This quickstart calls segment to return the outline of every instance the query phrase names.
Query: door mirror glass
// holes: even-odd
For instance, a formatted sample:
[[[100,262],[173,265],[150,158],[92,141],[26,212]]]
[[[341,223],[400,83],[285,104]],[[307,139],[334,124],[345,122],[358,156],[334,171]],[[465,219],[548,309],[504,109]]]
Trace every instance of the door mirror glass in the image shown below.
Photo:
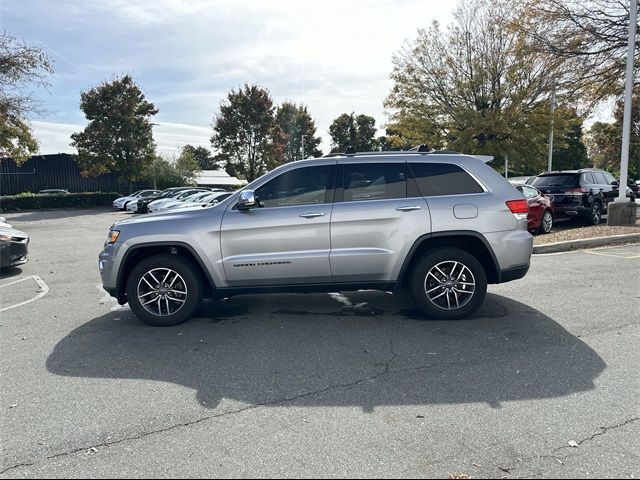
[[[247,210],[252,208],[256,206],[256,202],[255,195],[253,190],[246,190],[241,192],[240,197],[237,204],[237,208],[240,210]]]

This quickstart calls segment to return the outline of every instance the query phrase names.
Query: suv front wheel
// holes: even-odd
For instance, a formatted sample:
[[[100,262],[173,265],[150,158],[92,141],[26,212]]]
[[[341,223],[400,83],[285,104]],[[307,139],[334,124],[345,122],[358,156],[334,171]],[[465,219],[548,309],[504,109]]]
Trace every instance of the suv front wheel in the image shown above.
[[[173,326],[184,322],[190,317],[201,301],[202,295],[201,281],[196,269],[190,261],[175,255],[157,255],[146,259],[136,265],[129,276],[126,288],[127,300],[133,312],[147,324],[155,326]]]
[[[410,287],[415,301],[425,314],[434,319],[454,320],[466,318],[477,310],[483,302],[486,295],[487,281],[485,270],[478,260],[470,254],[457,248],[440,248],[429,253],[421,259],[412,272]]]

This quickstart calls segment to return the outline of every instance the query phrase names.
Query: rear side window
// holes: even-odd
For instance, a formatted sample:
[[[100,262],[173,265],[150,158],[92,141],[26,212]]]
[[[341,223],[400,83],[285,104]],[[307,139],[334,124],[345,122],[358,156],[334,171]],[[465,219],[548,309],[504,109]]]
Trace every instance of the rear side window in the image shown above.
[[[588,184],[595,184],[595,181],[592,174],[590,173],[584,173],[583,176],[584,181]]]
[[[522,190],[525,196],[525,198],[529,199],[533,199],[537,197],[539,192],[535,189],[531,187],[527,186],[522,186]]]
[[[376,163],[366,164],[345,164],[343,176],[343,201],[359,201],[402,198],[406,198],[407,186],[404,164],[400,163]]]
[[[424,163],[409,163],[419,189],[422,196],[435,196],[484,193],[483,188],[464,170],[459,166],[451,164],[426,162]]]
[[[532,185],[536,187],[575,187],[579,186],[579,174],[556,174],[554,175],[545,175],[536,177]]]
[[[608,183],[606,180],[604,175],[600,172],[594,172],[593,174],[596,180],[596,183],[602,185],[604,185]]]

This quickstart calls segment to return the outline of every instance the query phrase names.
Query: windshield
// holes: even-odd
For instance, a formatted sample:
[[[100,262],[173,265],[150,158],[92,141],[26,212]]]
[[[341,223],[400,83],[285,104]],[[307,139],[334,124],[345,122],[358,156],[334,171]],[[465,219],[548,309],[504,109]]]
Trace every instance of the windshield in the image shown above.
[[[579,175],[575,174],[557,174],[555,175],[545,175],[536,177],[532,184],[533,186],[540,187],[548,187],[565,186],[569,187],[578,186],[578,181]]]

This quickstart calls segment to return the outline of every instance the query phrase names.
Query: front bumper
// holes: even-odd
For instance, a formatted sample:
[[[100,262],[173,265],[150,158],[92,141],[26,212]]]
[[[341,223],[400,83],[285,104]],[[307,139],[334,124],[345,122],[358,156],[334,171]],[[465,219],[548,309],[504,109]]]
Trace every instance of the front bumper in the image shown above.
[[[28,240],[23,242],[5,241],[0,241],[0,268],[6,268],[18,266],[28,262]]]

